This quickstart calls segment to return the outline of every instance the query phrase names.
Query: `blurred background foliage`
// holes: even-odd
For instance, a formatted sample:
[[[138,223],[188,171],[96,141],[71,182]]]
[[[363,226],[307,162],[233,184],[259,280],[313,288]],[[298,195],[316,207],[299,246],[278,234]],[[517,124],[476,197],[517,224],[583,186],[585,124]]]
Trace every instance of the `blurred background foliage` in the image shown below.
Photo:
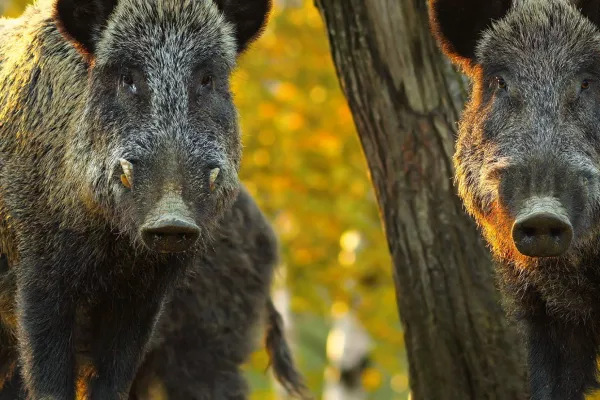
[[[373,344],[369,366],[362,374],[362,382],[368,399],[403,400],[408,397],[408,381],[401,327],[397,315],[390,259],[365,161],[349,110],[341,92],[330,55],[324,25],[312,0],[275,0],[273,13],[263,37],[243,56],[233,82],[236,104],[240,110],[245,149],[242,167],[242,179],[272,222],[281,240],[282,268],[278,276],[290,297],[293,344],[298,362],[314,394],[321,399],[326,376],[337,372],[327,367],[327,339],[333,320],[351,310],[369,334]],[[276,399],[269,374],[265,372],[268,362],[265,352],[258,348],[246,368],[253,391],[252,400]],[[6,17],[19,16],[29,0],[0,0],[0,10]],[[333,335],[329,343],[335,345],[339,337]]]

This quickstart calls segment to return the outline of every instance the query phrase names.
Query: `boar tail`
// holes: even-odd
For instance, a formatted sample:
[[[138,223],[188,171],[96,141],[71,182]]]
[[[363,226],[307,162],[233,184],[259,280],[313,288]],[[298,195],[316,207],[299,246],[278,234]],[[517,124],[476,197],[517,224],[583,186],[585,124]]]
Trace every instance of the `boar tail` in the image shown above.
[[[277,380],[291,396],[304,400],[311,400],[314,398],[306,387],[302,376],[297,370],[288,344],[284,334],[283,320],[280,314],[275,308],[271,298],[267,302],[267,316],[266,349],[270,359],[270,363],[273,368],[274,375]]]

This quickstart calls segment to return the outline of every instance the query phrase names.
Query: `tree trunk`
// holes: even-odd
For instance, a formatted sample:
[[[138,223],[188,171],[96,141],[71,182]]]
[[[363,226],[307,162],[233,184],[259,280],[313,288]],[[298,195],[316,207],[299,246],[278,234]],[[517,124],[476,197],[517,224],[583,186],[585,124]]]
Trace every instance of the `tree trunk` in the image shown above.
[[[374,184],[394,265],[398,309],[403,324],[410,369],[410,382],[413,400],[527,399],[524,353],[522,343],[514,328],[506,322],[494,284],[492,262],[472,220],[466,215],[452,185],[455,124],[462,109],[463,85],[460,77],[443,58],[430,34],[425,0],[315,0],[327,26],[331,51],[342,87],[350,106]]]

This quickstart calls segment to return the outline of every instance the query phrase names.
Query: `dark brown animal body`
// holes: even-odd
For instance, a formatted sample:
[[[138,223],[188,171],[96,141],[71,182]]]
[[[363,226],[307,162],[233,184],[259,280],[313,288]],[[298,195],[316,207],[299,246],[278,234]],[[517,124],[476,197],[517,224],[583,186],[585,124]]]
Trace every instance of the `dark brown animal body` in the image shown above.
[[[143,362],[137,373],[130,396],[130,400],[153,400],[158,395],[170,400],[185,399],[246,399],[248,389],[240,368],[263,336],[275,338],[265,344],[273,359],[274,372],[291,393],[305,392],[300,374],[295,371],[290,351],[282,331],[282,322],[268,295],[272,275],[278,260],[277,242],[271,227],[248,193],[243,188],[231,211],[227,212],[216,233],[211,249],[198,259],[180,287],[176,287],[165,304]],[[0,376],[4,383],[0,395],[0,400],[26,399],[26,394],[17,368],[18,356],[14,322],[0,324]],[[15,274],[5,269],[0,285],[0,314],[8,321],[16,321],[14,306]]]

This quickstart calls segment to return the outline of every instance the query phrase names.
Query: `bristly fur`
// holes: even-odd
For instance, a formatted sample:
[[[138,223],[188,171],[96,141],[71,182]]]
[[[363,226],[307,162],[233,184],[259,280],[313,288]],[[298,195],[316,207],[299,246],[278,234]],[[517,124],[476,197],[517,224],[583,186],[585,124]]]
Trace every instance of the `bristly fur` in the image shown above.
[[[282,320],[267,294],[278,259],[278,244],[274,233],[268,222],[245,189],[242,190],[231,211],[227,212],[209,249],[189,272],[182,285],[176,287],[159,318],[157,327],[132,386],[129,400],[152,400],[157,388],[170,399],[190,399],[213,400],[218,394],[222,399],[244,398],[248,388],[239,367],[249,357],[262,324],[266,327],[266,346],[275,376],[292,396],[302,399],[312,399],[310,392],[305,388],[301,375],[297,372],[283,331]],[[0,326],[0,354],[1,400],[26,400],[22,379],[16,367],[16,338],[10,334],[10,323],[2,322]],[[15,291],[15,270],[5,270],[0,280],[0,308],[7,310],[12,309],[13,299],[8,295]],[[0,259],[7,269],[6,259]]]
[[[281,318],[268,295],[273,272],[278,262],[278,243],[271,226],[246,190],[242,189],[233,207],[223,219],[208,250],[196,263],[196,267],[189,271],[183,283],[175,288],[173,294],[165,304],[146,354],[132,386],[129,400],[152,400],[152,393],[158,387],[170,399],[198,399],[202,400],[244,398],[248,388],[239,367],[248,357],[256,344],[262,325],[266,331],[266,346],[275,376],[291,395],[303,399],[312,399],[309,391],[304,387],[301,375],[297,372],[285,337]],[[26,399],[22,381],[15,367],[16,360],[15,337],[5,335],[6,324],[0,324],[0,381],[4,381],[0,395],[1,400]],[[0,280],[0,292],[5,295],[14,291],[15,275],[13,270],[3,274]],[[12,308],[12,299],[0,296],[0,308],[6,310]]]
[[[528,343],[532,396],[534,400],[560,399],[583,400],[584,393],[598,388],[596,357],[600,349],[600,268],[600,121],[600,56],[599,1],[523,0],[483,2],[476,0],[436,0],[431,2],[431,23],[441,48],[456,64],[462,66],[472,81],[472,93],[460,121],[454,162],[458,192],[467,210],[477,221],[497,260],[500,285],[505,295],[507,311],[522,322]],[[574,236],[569,251],[560,257],[536,258],[524,256],[517,249],[510,233],[516,216],[530,197],[552,197],[564,207],[574,230]]]
[[[207,0],[40,0],[17,19],[0,21],[0,249],[7,257],[8,272],[4,272],[0,298],[5,306],[0,316],[4,368],[0,372],[13,371],[17,358],[23,385],[31,398],[74,399],[77,379],[84,378],[89,399],[115,400],[126,398],[141,363],[143,371],[157,371],[172,398],[245,399],[245,383],[238,368],[250,352],[249,336],[266,309],[276,249],[271,229],[238,181],[242,145],[228,80],[242,49],[258,36],[268,14],[269,0],[215,2]],[[182,253],[154,252],[141,233],[144,226],[175,203],[200,230],[198,245]],[[126,188],[121,180],[123,158],[134,170]],[[212,191],[209,187],[209,172],[217,167],[221,171]],[[145,388],[134,382],[136,392]],[[160,365],[146,370],[145,364]]]
[[[261,324],[265,327],[267,338],[266,349],[269,354],[274,374],[292,397],[308,400],[312,398],[302,383],[302,377],[296,370],[282,329],[280,315],[274,308],[268,292],[273,271],[278,261],[278,246],[274,232],[249,195],[244,191],[220,227],[212,250],[208,252],[184,286],[177,290],[172,300],[167,305],[149,353],[136,378],[132,395],[137,395],[136,400],[150,400],[149,393],[152,381],[160,382],[170,399],[243,399],[247,389],[239,365],[247,359],[253,348],[254,340],[259,340]],[[257,325],[259,319],[264,322]]]

